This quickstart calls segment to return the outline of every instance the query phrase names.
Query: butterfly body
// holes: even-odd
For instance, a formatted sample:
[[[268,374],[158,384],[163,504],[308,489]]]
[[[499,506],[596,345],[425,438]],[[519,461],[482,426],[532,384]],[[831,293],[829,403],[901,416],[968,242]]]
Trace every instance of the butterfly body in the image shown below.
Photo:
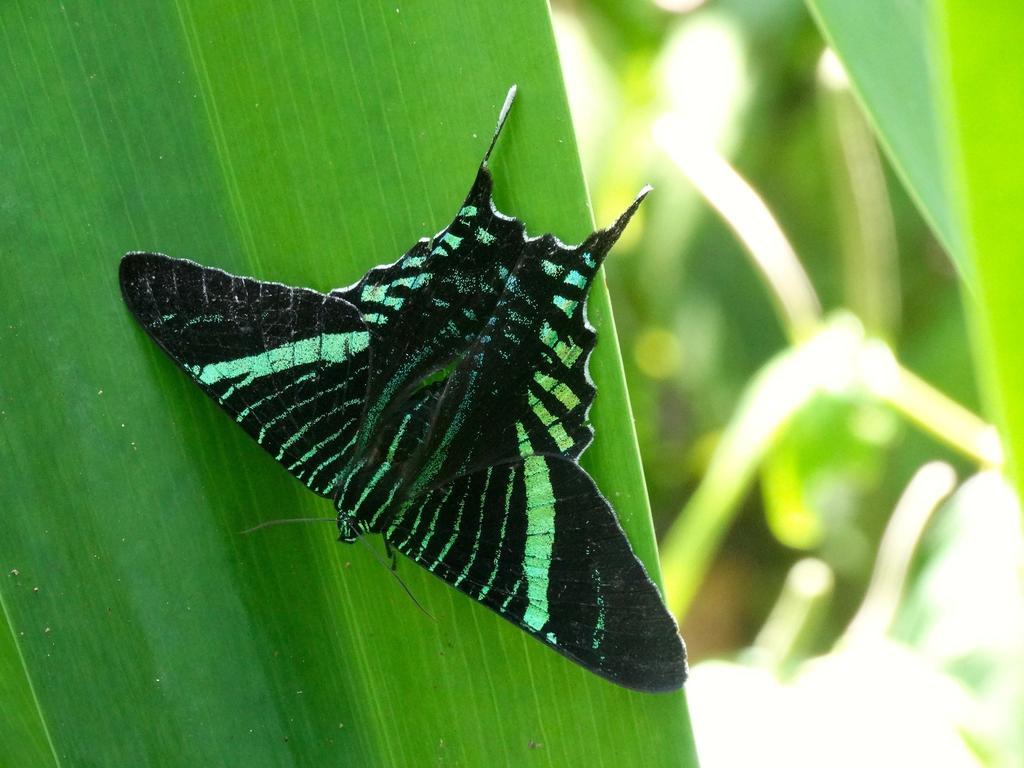
[[[130,252],[121,262],[121,286],[127,305],[152,338],[274,458],[309,489],[335,502],[340,540],[350,542],[365,534],[380,534],[391,547],[572,660],[618,684],[643,690],[678,689],[685,677],[685,654],[673,621],[603,495],[576,461],[594,437],[587,416],[596,391],[586,367],[596,336],[586,319],[585,299],[600,264],[645,195],[646,189],[613,225],[570,247],[550,235],[529,238],[522,223],[497,211],[491,199],[492,180],[485,155],[470,193],[451,224],[433,238],[420,240],[395,263],[370,270],[354,285],[326,293],[259,281],[158,254]]]

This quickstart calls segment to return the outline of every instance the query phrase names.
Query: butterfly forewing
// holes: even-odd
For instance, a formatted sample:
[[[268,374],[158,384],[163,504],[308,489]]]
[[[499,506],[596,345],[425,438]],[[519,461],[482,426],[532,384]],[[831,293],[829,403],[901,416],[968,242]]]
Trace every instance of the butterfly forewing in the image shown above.
[[[151,337],[269,453],[314,491],[331,496],[337,475],[351,457],[363,407],[370,354],[368,334],[357,310],[339,297],[231,275],[187,261],[157,254],[131,253],[121,263],[121,287],[127,305]]]
[[[578,663],[619,684],[641,690],[669,690],[681,686],[685,668],[683,648],[674,623],[642,564],[636,558],[610,507],[585,472],[569,459],[531,454],[513,462],[487,467],[428,491],[405,506],[382,531],[390,544],[437,576]]]
[[[472,469],[519,456],[527,440],[532,452],[578,458],[593,439],[588,413],[596,392],[587,367],[597,337],[586,318],[585,301],[599,266],[647,192],[642,193],[612,227],[595,233],[579,246],[566,246],[551,236],[522,240],[519,257],[485,326],[461,358],[447,382],[438,409],[437,427],[429,439],[431,457],[422,474],[424,483],[434,483]]]

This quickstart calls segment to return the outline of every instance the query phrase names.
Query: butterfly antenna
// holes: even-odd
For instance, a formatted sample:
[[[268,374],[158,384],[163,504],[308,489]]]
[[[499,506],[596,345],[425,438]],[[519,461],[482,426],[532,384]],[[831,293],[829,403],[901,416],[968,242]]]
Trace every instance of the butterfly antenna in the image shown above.
[[[489,146],[482,160],[482,164],[486,164],[495,146],[509,113],[517,92],[517,85],[512,85],[508,92],[503,106],[499,114],[497,125],[493,136]]]
[[[337,522],[336,517],[308,517],[304,518],[292,518],[272,520],[264,522],[245,530],[241,531],[242,534],[248,534],[261,529],[278,525],[298,523],[323,522]]]
[[[394,577],[405,592],[415,605],[428,617],[432,620],[436,619],[430,614],[416,598],[408,587],[393,569],[380,555],[361,535],[357,539],[371,554],[377,561],[383,565],[390,574]]]

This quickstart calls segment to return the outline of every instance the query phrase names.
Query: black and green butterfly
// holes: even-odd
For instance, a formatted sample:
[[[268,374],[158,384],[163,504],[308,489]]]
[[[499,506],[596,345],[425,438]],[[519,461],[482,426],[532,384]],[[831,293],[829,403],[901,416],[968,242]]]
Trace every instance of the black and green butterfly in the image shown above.
[[[351,542],[366,533],[379,533],[390,546],[583,667],[621,685],[645,691],[677,690],[686,677],[685,652],[674,622],[606,500],[577,461],[594,435],[587,416],[596,392],[586,367],[597,336],[586,320],[585,299],[598,268],[646,194],[646,188],[611,227],[594,233],[578,246],[566,246],[550,234],[527,238],[522,222],[496,211],[487,161],[512,103],[513,87],[469,195],[452,223],[434,237],[420,240],[394,264],[374,268],[353,286],[324,293],[233,275],[189,261],[151,253],[127,253],[120,265],[120,282],[126,304],[150,336],[268,452],[309,489],[335,501],[340,541]]]

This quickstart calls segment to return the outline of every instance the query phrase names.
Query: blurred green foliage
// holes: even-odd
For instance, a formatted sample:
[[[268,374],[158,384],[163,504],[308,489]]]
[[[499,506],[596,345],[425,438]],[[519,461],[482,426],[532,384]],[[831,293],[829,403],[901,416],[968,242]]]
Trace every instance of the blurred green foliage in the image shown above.
[[[555,3],[560,49],[597,219],[605,221],[641,182],[654,184],[642,223],[608,265],[609,281],[661,548],[668,595],[696,664],[690,699],[703,765],[767,764],[858,764],[1015,765],[1022,748],[1018,723],[1024,718],[1022,552],[1017,499],[1000,475],[1003,448],[989,424],[1000,398],[1010,397],[1003,443],[1014,445],[1017,408],[1010,383],[1021,369],[1012,297],[1024,289],[1014,265],[1020,241],[997,240],[999,208],[978,215],[970,189],[950,175],[958,161],[990,202],[1017,198],[985,183],[1001,162],[985,156],[983,100],[1001,102],[1001,141],[1020,135],[1024,120],[985,59],[959,73],[975,49],[997,58],[1011,47],[985,49],[978,20],[949,65],[937,36],[934,4],[816,0],[593,0]],[[952,141],[944,77],[949,70],[961,89],[956,107],[968,109],[960,159],[947,155]],[[990,271],[988,295],[976,300],[975,267]],[[981,221],[992,262],[971,250]],[[976,332],[974,306],[996,324]],[[975,16],[970,3],[950,3],[963,18]],[[997,360],[993,378],[973,361]],[[984,78],[992,93],[974,87]]]

